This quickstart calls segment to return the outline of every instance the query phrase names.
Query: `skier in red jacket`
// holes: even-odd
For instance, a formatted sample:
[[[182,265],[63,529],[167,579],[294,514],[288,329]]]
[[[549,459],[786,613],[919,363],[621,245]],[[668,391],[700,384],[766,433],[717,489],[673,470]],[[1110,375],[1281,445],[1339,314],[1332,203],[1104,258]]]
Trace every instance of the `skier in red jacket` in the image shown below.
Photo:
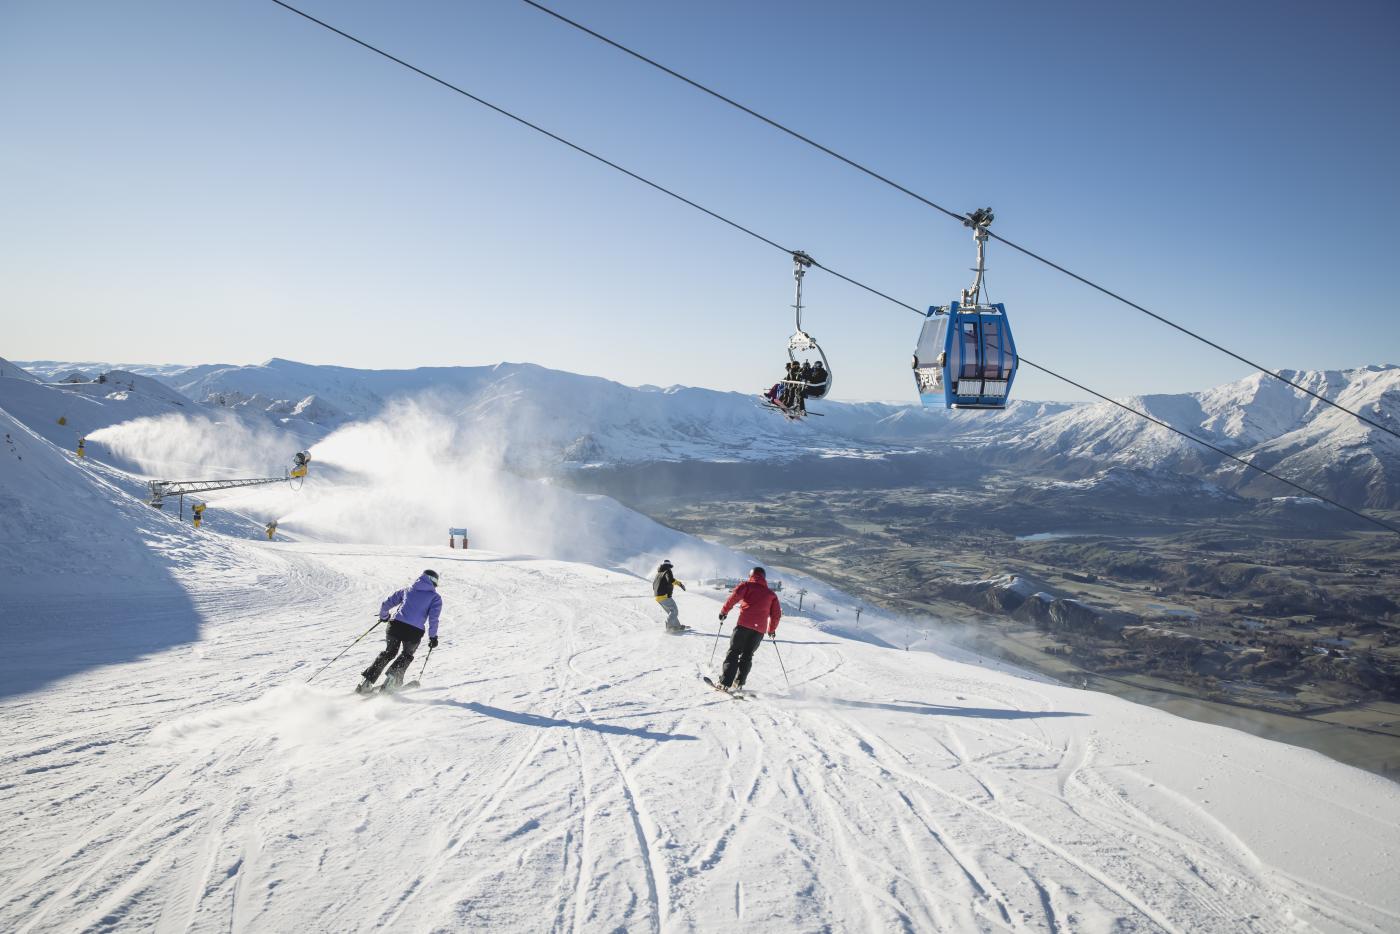
[[[767,585],[765,569],[755,566],[749,579],[736,587],[725,603],[719,615],[721,623],[725,620],[729,612],[737,603],[741,608],[724,663],[722,676],[717,688],[726,692],[735,686],[741,691],[751,668],[753,653],[761,643],[764,635],[774,636],[781,614],[779,599]]]

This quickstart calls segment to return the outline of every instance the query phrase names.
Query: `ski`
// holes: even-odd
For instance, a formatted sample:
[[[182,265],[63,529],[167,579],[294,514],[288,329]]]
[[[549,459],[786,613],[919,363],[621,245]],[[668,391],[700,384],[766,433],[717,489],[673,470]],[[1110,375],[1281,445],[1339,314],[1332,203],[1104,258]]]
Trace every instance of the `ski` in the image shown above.
[[[397,688],[389,689],[385,683],[362,690],[358,685],[353,692],[355,695],[368,698],[382,695],[389,696],[422,687],[418,679],[401,684]]]
[[[709,677],[701,675],[702,679],[709,687],[718,692],[724,694],[733,700],[746,700],[746,695],[742,693],[732,693],[724,689]]]
[[[801,419],[802,415],[796,410],[761,397],[759,402],[763,407],[777,412],[792,421],[797,421]]]
[[[807,416],[825,417],[823,413],[802,409],[795,409],[772,402],[765,397],[760,397],[760,403],[762,407],[775,411],[792,421],[798,421]]]

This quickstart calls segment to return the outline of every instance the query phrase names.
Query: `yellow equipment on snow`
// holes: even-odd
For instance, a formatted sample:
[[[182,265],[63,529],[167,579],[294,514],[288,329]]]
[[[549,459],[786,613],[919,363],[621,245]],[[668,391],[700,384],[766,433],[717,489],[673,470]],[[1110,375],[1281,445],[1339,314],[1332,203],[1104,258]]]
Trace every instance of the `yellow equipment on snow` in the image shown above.
[[[282,476],[213,480],[147,480],[150,491],[149,505],[161,509],[167,497],[181,496],[181,516],[183,516],[183,497],[187,495],[205,494],[213,491],[266,485],[286,482],[292,491],[300,490],[307,474],[311,458],[308,452],[298,452],[294,458],[293,467]],[[79,441],[78,456],[84,456],[83,441]]]

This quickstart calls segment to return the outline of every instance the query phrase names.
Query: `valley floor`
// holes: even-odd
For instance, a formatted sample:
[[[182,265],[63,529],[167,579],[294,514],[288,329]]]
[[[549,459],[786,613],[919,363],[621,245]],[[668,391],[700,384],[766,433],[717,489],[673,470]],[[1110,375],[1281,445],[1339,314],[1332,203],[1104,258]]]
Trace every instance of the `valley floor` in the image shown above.
[[[1078,687],[1091,687],[1209,723],[1223,724],[1319,751],[1346,763],[1400,780],[1400,616],[1392,567],[1400,557],[1395,536],[1316,532],[1308,539],[1297,526],[1246,519],[1163,517],[1096,504],[1093,508],[1066,508],[1059,520],[1019,504],[1008,478],[996,477],[980,490],[947,491],[928,487],[781,492],[757,498],[676,500],[654,508],[658,519],[684,531],[806,574],[909,618],[916,631],[944,629],[963,644]],[[1014,578],[1051,595],[1074,601],[1087,612],[1058,620],[976,590],[976,582]],[[997,507],[1014,512],[1023,526],[978,528],[978,516]],[[1033,533],[1057,521],[1078,523],[1074,531]]]
[[[794,617],[783,622],[778,647],[762,646],[750,684],[758,697],[739,703],[703,689],[718,602],[710,595],[680,594],[681,613],[697,632],[666,637],[645,581],[597,567],[479,553],[323,545],[236,545],[256,560],[183,574],[202,627],[196,637],[131,660],[67,674],[41,689],[0,696],[6,734],[0,768],[6,848],[0,849],[0,930],[351,931],[389,927],[405,931],[1394,931],[1400,928],[1400,787],[1321,755],[977,664],[974,656],[895,651],[827,634]],[[379,645],[377,631],[310,685],[304,680],[370,624],[379,599],[427,565],[443,572],[444,627],[421,690],[393,698],[358,699],[349,690]],[[91,605],[107,626],[143,626],[141,608]],[[36,626],[60,626],[53,609],[22,607]]]

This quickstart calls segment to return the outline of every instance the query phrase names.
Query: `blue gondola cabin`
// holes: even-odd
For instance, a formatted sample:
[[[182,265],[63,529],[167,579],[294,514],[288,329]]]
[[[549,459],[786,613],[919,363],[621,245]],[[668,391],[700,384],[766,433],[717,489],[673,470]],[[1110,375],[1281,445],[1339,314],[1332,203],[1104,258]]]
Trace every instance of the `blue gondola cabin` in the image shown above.
[[[920,333],[913,364],[916,385],[922,402],[927,406],[941,403],[950,408],[1002,409],[1007,405],[1018,362],[1010,327],[1002,303],[965,308],[953,301],[945,314],[937,314],[938,309],[931,309]]]

